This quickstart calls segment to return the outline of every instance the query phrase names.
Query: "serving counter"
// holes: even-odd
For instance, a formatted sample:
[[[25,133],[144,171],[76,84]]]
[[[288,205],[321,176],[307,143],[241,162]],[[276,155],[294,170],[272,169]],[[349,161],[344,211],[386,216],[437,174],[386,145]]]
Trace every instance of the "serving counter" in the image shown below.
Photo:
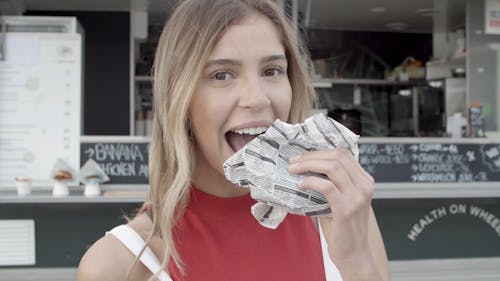
[[[493,139],[401,138],[360,138],[360,164],[376,178],[373,207],[377,216],[386,247],[394,280],[435,280],[438,274],[442,280],[471,280],[463,278],[481,270],[484,278],[475,280],[500,280],[500,268],[500,259],[500,140]],[[74,274],[66,268],[75,268],[83,254],[90,245],[112,227],[125,222],[124,215],[132,217],[144,200],[147,184],[125,184],[121,178],[116,178],[119,185],[109,184],[103,186],[103,191],[110,196],[84,197],[81,188],[74,188],[69,197],[51,197],[50,187],[43,187],[26,196],[17,196],[14,189],[4,189],[0,194],[0,220],[34,220],[36,263],[29,265],[0,267],[0,276],[7,274],[13,276],[22,269],[42,270],[56,274]],[[138,163],[147,164],[147,156]],[[86,151],[89,147],[89,139],[86,143]],[[99,143],[104,143],[107,139],[101,139]]]
[[[500,140],[484,138],[465,139],[429,138],[365,138],[360,141],[360,162],[376,179],[375,191],[373,205],[387,249],[394,280],[496,280],[500,278],[500,211]]]

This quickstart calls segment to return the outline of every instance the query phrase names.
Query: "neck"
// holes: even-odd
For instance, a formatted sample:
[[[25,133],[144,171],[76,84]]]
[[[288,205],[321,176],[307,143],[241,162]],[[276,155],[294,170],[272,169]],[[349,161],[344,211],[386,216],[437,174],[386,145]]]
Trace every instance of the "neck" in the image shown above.
[[[193,183],[195,187],[208,194],[223,198],[238,197],[243,195],[248,194],[249,190],[247,189],[241,188],[229,182],[225,184],[211,184],[205,181],[197,181],[196,179]]]
[[[237,186],[228,181],[223,174],[223,170],[216,170],[208,163],[202,159],[198,159],[194,168],[192,180],[193,185],[200,190],[206,193],[219,197],[228,198],[241,196],[249,193],[249,190]]]

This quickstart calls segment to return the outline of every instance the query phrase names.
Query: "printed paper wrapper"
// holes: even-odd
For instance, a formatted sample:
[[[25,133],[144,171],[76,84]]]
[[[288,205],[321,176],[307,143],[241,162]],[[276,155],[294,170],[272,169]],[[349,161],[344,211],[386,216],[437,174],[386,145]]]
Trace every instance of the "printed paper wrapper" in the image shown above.
[[[91,159],[88,159],[82,167],[80,171],[80,177],[79,179],[81,183],[85,184],[92,183],[96,183],[98,184],[103,183],[109,181],[109,178],[100,166],[95,160]]]
[[[311,189],[299,189],[297,185],[307,177],[313,175],[325,178],[325,175],[309,173],[297,175],[289,174],[288,169],[289,158],[301,155],[307,151],[314,151],[329,150],[341,147],[347,147],[358,160],[358,136],[341,124],[321,113],[308,118],[302,123],[293,125],[277,120],[271,126],[266,132],[251,141],[225,161],[223,166],[226,178],[237,186],[250,189],[251,197],[258,201],[251,209],[253,216],[265,227],[275,229],[284,219],[288,213],[311,216],[332,214],[330,207],[323,195]]]

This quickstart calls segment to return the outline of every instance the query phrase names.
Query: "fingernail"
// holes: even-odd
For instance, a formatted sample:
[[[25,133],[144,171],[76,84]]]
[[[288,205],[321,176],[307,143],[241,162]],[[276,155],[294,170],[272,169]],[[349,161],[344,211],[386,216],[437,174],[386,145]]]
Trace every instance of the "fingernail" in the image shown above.
[[[296,170],[298,165],[299,164],[290,164],[288,168],[290,172],[292,172]]]
[[[290,164],[291,163],[297,162],[300,158],[300,156],[293,156],[295,157],[291,157],[289,160]]]
[[[302,181],[298,183],[297,187],[301,189],[304,189],[306,187],[304,186],[303,185],[303,181]]]

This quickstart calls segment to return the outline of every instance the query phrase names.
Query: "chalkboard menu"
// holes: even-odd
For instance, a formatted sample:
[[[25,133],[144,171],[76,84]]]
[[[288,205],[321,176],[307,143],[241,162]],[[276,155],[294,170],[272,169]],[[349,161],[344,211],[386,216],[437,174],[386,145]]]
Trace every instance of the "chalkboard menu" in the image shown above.
[[[95,160],[110,178],[109,184],[148,184],[148,152],[149,142],[109,142],[103,141],[101,142],[93,142],[81,143],[80,157],[82,166],[89,158]]]
[[[359,146],[359,161],[363,168],[373,176],[378,183],[412,182],[417,183],[487,182],[500,182],[500,143],[436,143],[416,142],[412,143],[378,142],[361,142]],[[148,184],[148,154],[149,142],[146,138],[139,141],[130,140],[126,138],[100,138],[82,141],[80,153],[81,166],[89,159],[93,159],[100,164],[104,171],[110,178],[109,184]]]
[[[360,143],[359,163],[375,178],[376,182],[413,182],[418,183],[474,182],[500,181],[500,143],[484,143],[480,144],[474,143]]]

